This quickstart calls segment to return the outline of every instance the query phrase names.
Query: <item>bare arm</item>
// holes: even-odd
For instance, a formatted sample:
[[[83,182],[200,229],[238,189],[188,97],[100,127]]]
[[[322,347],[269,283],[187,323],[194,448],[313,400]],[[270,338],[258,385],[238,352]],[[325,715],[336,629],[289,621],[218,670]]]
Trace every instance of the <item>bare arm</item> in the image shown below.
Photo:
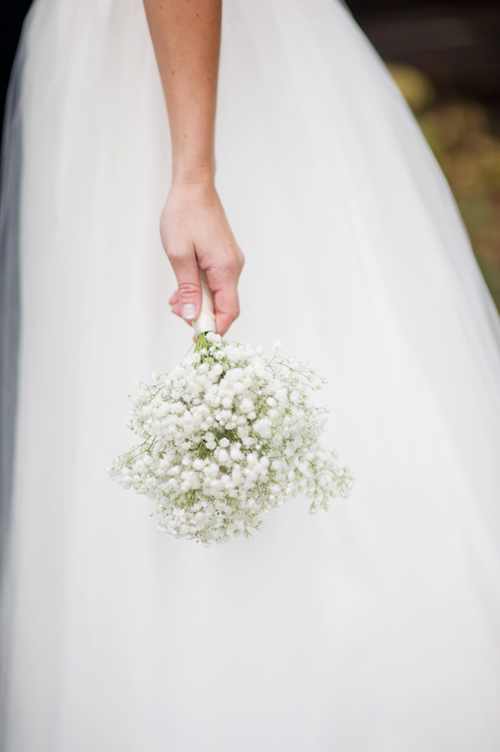
[[[188,320],[198,318],[201,301],[201,288],[198,268],[206,269],[208,280],[214,299],[217,331],[223,335],[239,313],[237,283],[243,264],[243,256],[232,234],[214,185],[215,162],[214,157],[214,135],[221,20],[221,0],[143,0],[163,86],[170,124],[172,151],[172,185],[161,219],[162,241],[177,278],[178,289],[170,299],[174,312]]]

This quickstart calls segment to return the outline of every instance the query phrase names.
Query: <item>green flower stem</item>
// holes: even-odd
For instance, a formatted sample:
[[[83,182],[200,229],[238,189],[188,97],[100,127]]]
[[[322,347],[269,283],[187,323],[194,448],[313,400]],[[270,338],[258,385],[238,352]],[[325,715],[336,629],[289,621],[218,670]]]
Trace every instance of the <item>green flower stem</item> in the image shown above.
[[[194,351],[197,352],[201,350],[201,349],[205,349],[208,350],[210,345],[210,344],[206,338],[206,334],[209,332],[201,332],[198,336],[195,344]]]

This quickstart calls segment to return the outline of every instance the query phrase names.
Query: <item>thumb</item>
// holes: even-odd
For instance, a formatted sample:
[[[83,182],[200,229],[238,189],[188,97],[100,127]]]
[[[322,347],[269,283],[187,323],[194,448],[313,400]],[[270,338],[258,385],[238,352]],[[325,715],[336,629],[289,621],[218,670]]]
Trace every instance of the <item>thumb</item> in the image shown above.
[[[178,287],[180,313],[183,318],[190,323],[198,318],[201,307],[201,283],[199,270],[196,257],[193,251],[190,255],[183,254],[170,259],[177,279]]]

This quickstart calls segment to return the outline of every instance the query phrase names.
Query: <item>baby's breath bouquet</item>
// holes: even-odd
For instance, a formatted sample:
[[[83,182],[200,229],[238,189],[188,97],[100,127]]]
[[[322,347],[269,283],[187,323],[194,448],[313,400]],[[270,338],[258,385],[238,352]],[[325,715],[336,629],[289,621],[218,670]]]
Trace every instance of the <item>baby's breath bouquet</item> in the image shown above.
[[[265,357],[261,348],[254,349],[242,342],[228,342],[213,332],[213,310],[206,280],[203,274],[203,310],[195,325],[197,339],[194,348],[172,372],[163,376],[153,373],[152,384],[137,384],[130,427],[143,441],[115,459],[108,470],[112,478],[126,488],[132,488],[156,501],[159,529],[180,538],[194,539],[207,546],[242,535],[248,536],[262,525],[264,513],[272,511],[297,492],[303,492],[310,500],[309,510],[314,513],[321,507],[327,510],[332,497],[349,495],[353,481],[349,468],[337,465],[337,451],[324,449],[319,442],[329,408],[314,406],[311,397],[325,380],[305,362],[295,362],[280,355],[281,345],[276,342],[273,356]]]

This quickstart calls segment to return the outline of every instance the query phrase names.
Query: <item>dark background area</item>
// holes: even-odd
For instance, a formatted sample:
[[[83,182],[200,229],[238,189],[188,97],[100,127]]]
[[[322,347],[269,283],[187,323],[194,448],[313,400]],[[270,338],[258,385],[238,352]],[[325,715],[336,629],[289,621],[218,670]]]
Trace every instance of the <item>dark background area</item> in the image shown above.
[[[384,59],[389,62],[405,63],[414,66],[429,76],[441,95],[470,97],[480,101],[490,110],[496,127],[500,128],[500,3],[495,0],[353,0],[348,4],[360,25]]]
[[[500,0],[348,0],[348,5],[357,21],[388,65],[390,70],[412,109],[451,186],[468,230],[478,261],[495,300],[500,308]],[[11,67],[20,33],[23,19],[30,5],[29,0],[16,0],[2,7],[0,22],[0,100],[3,107]]]
[[[3,110],[8,84],[10,73],[18,42],[24,18],[31,4],[31,0],[13,0],[15,2],[3,3],[0,13],[0,78],[1,118],[3,123]]]

